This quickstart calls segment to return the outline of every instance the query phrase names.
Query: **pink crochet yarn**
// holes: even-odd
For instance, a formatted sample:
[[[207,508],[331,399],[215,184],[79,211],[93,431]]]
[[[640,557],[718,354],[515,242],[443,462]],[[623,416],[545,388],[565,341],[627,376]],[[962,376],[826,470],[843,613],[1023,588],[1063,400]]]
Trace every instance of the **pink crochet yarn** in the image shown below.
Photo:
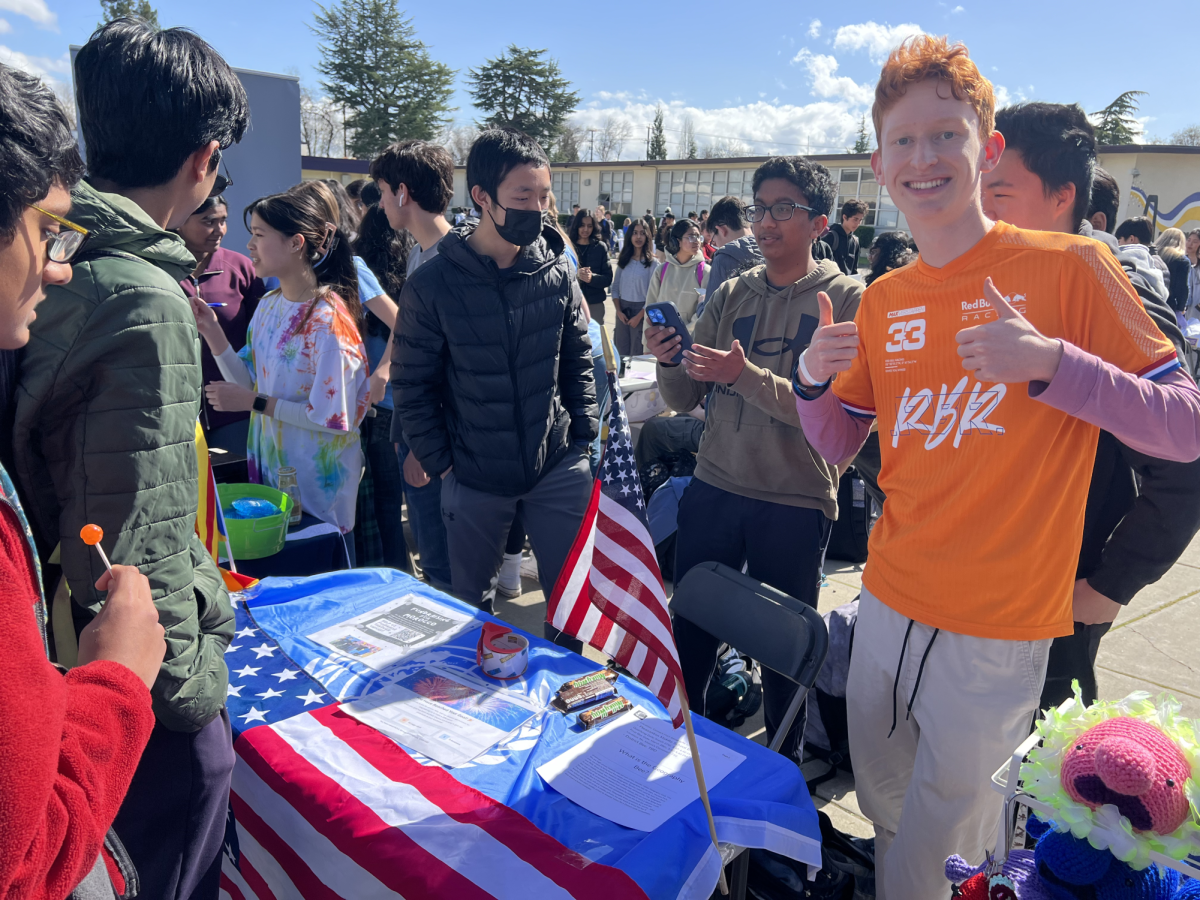
[[[1158,728],[1142,720],[1128,717],[1117,717],[1100,723],[1082,734],[1065,753],[1061,770],[1061,782],[1070,797],[1094,809],[1111,803],[1128,819],[1135,830],[1168,834],[1182,825],[1188,814],[1188,804],[1183,788],[1190,775],[1190,767],[1175,743]]]

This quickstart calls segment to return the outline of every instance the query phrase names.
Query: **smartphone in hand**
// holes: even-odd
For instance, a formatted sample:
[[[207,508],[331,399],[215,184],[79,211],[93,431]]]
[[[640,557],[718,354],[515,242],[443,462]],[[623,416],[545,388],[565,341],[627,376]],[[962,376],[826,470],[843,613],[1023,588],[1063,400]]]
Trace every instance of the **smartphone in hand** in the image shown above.
[[[670,361],[671,366],[680,364],[683,358],[683,352],[692,348],[693,342],[689,332],[677,310],[675,304],[671,302],[661,302],[648,305],[645,309],[647,321],[654,325],[674,328],[676,334],[682,339],[677,351]]]

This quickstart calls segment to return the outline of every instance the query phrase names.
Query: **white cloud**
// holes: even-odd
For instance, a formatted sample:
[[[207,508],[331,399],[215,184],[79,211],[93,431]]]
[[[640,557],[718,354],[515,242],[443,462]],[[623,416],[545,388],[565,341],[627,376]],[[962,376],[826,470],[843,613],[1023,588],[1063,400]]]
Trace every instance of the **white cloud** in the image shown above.
[[[956,14],[961,13],[965,11],[963,6],[959,5],[950,11],[952,14]]]
[[[0,18],[0,34],[12,32],[12,26],[7,20]]]
[[[865,23],[842,26],[838,28],[833,43],[834,50],[867,50],[872,63],[881,65],[885,62],[888,54],[904,40],[911,36],[924,33],[924,29],[912,22],[894,26],[869,21]]]
[[[820,35],[822,24],[819,19],[813,19],[809,25],[807,33],[809,38],[816,38]]]
[[[13,50],[4,45],[0,45],[0,62],[50,81],[61,81],[68,80],[70,75],[70,55],[65,53],[57,59],[27,55],[19,51]]]
[[[58,27],[57,15],[50,10],[44,0],[0,0],[0,10],[27,17],[41,27],[57,31]]]
[[[812,92],[815,96],[822,98],[838,98],[852,105],[864,105],[872,103],[874,92],[872,87],[859,84],[849,77],[835,75],[838,68],[838,62],[833,56],[814,54],[807,48],[803,48],[791,62],[804,66],[809,73]]]

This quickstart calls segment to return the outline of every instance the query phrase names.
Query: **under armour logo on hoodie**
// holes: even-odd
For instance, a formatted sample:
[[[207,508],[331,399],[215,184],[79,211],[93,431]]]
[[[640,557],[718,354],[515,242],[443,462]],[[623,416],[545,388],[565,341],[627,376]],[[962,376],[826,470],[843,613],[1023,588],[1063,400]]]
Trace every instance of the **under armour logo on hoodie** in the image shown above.
[[[749,347],[748,355],[756,354],[765,357],[781,355],[790,352],[798,354],[808,346],[819,323],[818,318],[804,313],[800,318],[795,336],[790,339],[782,336],[760,338],[751,345],[756,315],[751,315],[739,318],[734,321],[732,328],[733,337],[738,340],[743,347]]]

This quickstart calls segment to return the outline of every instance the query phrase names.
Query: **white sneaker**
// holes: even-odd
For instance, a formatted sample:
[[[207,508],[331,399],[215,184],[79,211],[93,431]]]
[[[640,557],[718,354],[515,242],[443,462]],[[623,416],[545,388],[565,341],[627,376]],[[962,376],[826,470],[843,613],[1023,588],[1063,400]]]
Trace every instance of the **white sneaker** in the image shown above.
[[[497,592],[503,596],[511,599],[520,597],[522,593],[521,576],[521,567],[522,557],[521,553],[510,554],[506,553],[503,558],[497,581]]]

